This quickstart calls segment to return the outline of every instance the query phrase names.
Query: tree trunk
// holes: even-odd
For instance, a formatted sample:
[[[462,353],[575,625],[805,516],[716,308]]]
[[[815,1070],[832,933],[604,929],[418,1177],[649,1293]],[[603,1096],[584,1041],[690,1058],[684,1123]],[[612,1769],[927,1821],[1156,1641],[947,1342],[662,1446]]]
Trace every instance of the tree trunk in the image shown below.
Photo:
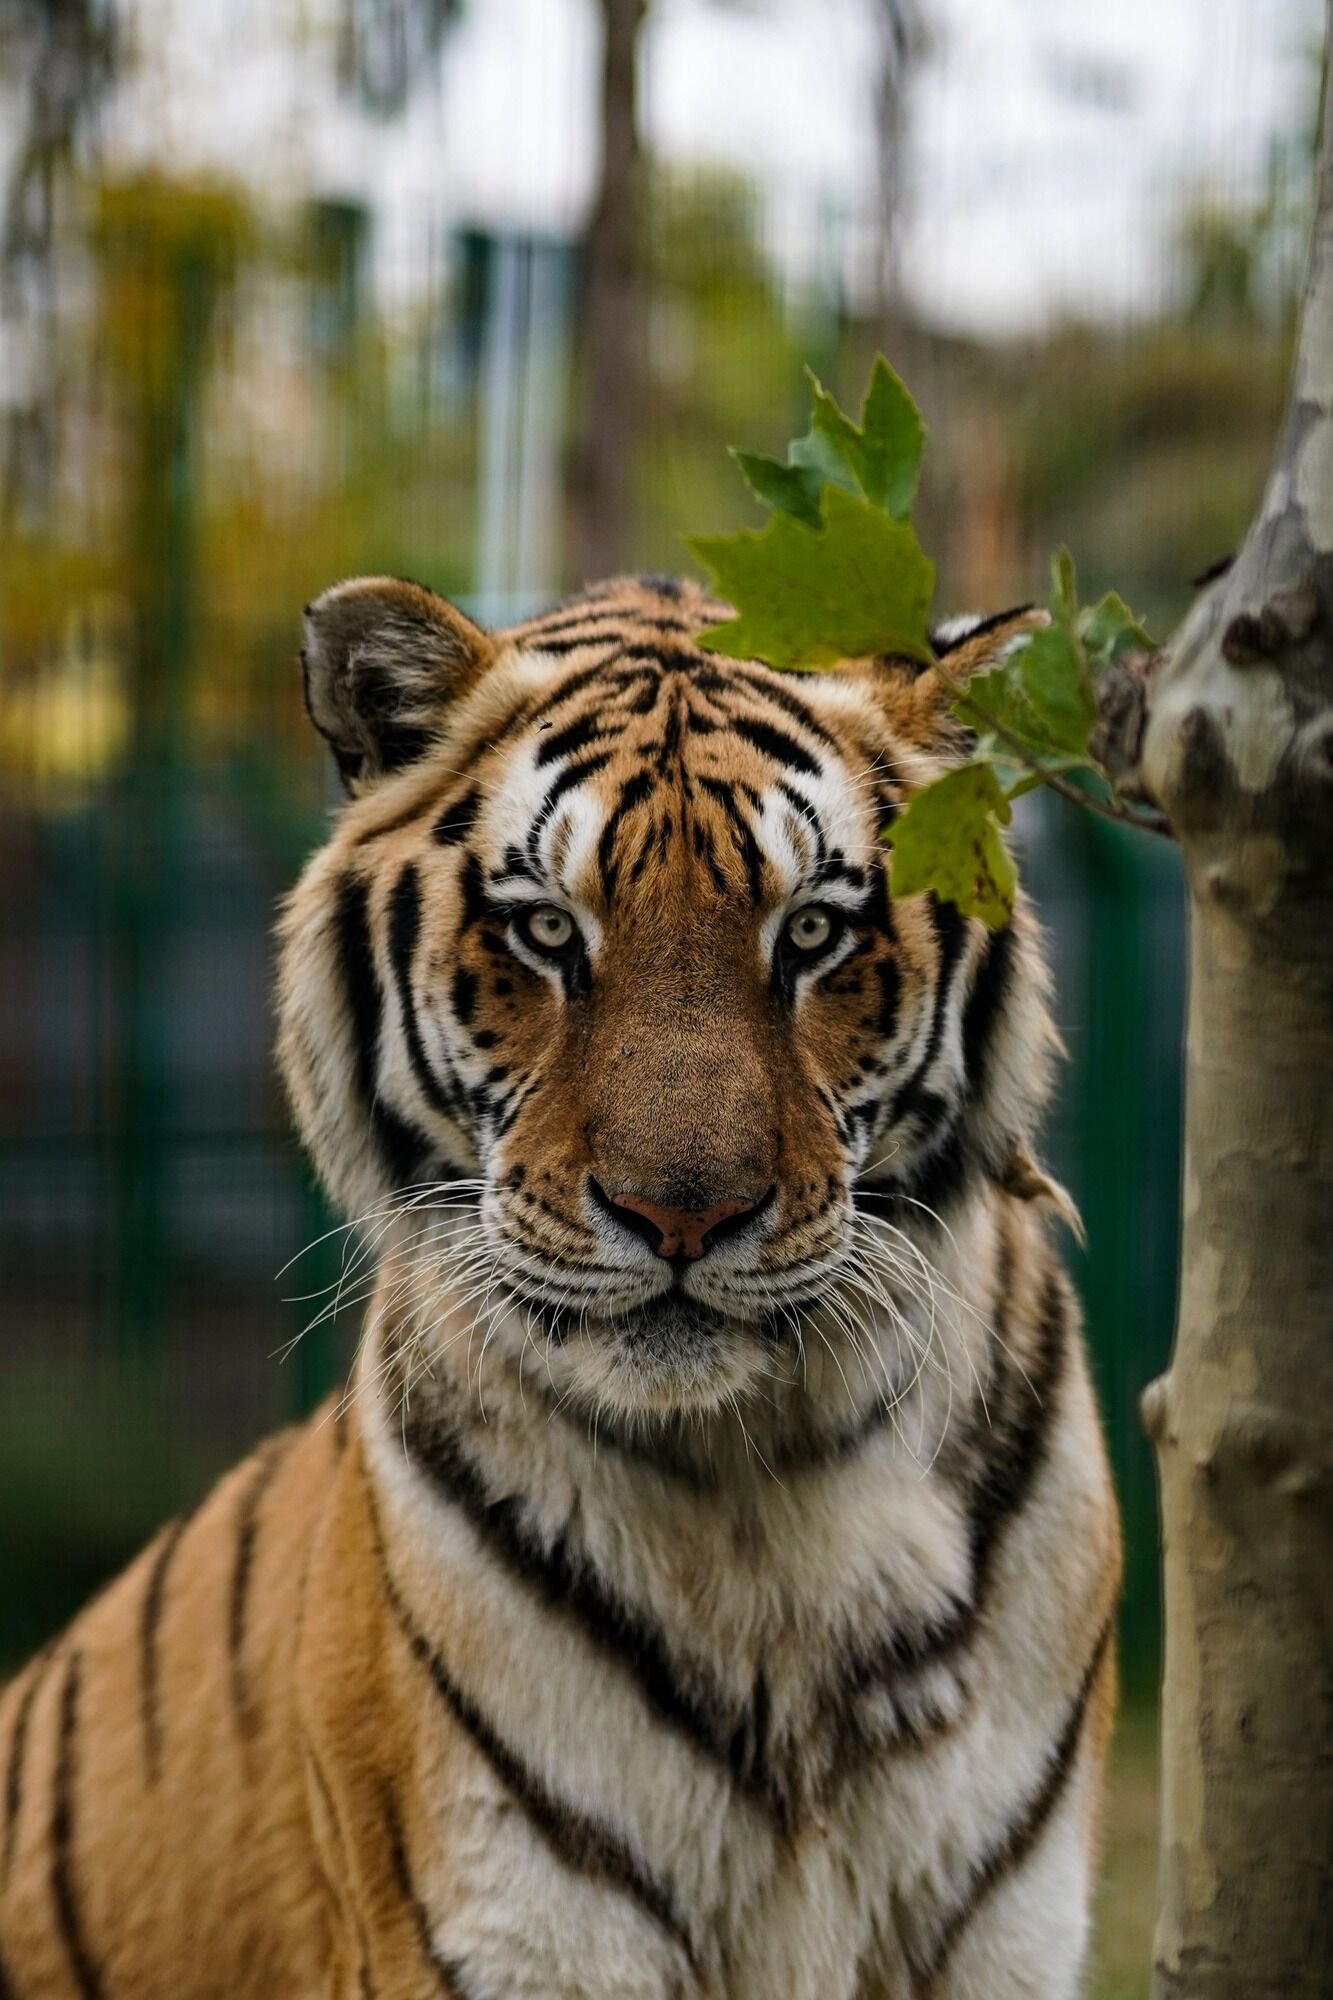
[[[648,0],[602,0],[604,43],[601,102],[603,146],[599,190],[584,245],[583,312],[585,365],[583,438],[578,473],[579,568],[588,581],[612,573],[622,565],[632,486],[634,447],[643,392],[643,318],[640,250],[640,157],[636,111],[636,52]]]
[[[1166,1632],[1159,1900],[1152,1987],[1155,2000],[1317,2000],[1333,1982],[1333,980],[1333,124],[1326,104],[1311,255],[1290,403],[1267,492],[1233,569],[1205,593],[1161,656],[1104,684],[1102,734],[1108,769],[1170,819],[1187,867],[1192,938],[1180,1303],[1172,1367],[1144,1396],[1144,1419],[1157,1451],[1163,1525]]]

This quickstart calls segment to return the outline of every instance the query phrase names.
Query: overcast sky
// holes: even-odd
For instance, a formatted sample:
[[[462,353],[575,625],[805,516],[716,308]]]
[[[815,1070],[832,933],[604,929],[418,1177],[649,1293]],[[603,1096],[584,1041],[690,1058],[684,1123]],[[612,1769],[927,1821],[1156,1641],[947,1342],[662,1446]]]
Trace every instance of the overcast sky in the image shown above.
[[[1310,0],[918,0],[929,42],[909,99],[903,282],[935,320],[980,331],[1015,331],[1067,310],[1117,315],[1150,304],[1170,281],[1172,233],[1190,193],[1241,201],[1258,189],[1272,142],[1308,116],[1322,6]],[[136,0],[139,67],[109,122],[120,159],[224,172],[263,190],[338,192],[370,199],[380,212],[389,271],[419,272],[424,241],[451,220],[573,232],[585,216],[596,167],[597,12],[593,0],[470,0],[440,62],[396,123],[377,124],[335,94],[329,0]],[[651,145],[668,159],[718,161],[752,176],[762,191],[774,239],[796,277],[835,242],[855,265],[856,226],[876,213],[875,101],[882,0],[654,0],[643,52],[643,122]]]

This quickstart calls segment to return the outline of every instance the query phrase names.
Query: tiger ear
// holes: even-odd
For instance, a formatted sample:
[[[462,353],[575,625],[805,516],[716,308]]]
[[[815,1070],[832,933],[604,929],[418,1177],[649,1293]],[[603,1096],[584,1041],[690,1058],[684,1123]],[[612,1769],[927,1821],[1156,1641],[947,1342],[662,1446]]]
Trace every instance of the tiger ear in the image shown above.
[[[881,662],[881,670],[900,681],[896,691],[899,709],[896,719],[909,739],[926,747],[948,751],[956,747],[965,754],[969,737],[966,727],[953,715],[954,687],[995,666],[1011,642],[1021,634],[1050,623],[1046,610],[1028,605],[983,618],[961,618],[950,621],[931,633],[933,649],[942,673],[914,662],[892,660]]]
[[[358,793],[422,756],[439,732],[445,707],[479,678],[496,654],[495,642],[451,603],[420,585],[392,578],[357,578],[332,586],[305,608],[302,660],[306,705],[316,729],[329,742],[347,790]]]

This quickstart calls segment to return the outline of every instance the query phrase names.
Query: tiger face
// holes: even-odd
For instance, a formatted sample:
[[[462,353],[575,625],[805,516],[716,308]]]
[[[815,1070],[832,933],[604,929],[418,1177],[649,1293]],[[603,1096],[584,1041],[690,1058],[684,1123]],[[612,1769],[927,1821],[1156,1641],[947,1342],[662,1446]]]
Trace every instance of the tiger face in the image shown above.
[[[565,1388],[617,1412],[705,1410],[759,1386],[778,1351],[854,1277],[857,1211],[872,1207],[904,1231],[941,1226],[982,1177],[1020,1179],[1045,1083],[1049,1035],[1035,935],[1027,911],[994,935],[930,896],[889,900],[882,833],[910,793],[961,750],[935,676],[892,660],[800,677],[707,653],[696,640],[727,611],[692,584],[666,579],[605,584],[543,617],[493,636],[420,587],[376,578],[336,586],[308,609],[304,659],[308,705],[355,798],[293,896],[283,924],[280,1055],[301,1126],[326,1182],[349,1216],[429,1222],[442,1275],[452,1254],[478,1296],[516,1306],[492,1318],[497,1340],[524,1345],[537,1327]],[[1027,619],[995,620],[951,649],[954,674],[975,670]]]

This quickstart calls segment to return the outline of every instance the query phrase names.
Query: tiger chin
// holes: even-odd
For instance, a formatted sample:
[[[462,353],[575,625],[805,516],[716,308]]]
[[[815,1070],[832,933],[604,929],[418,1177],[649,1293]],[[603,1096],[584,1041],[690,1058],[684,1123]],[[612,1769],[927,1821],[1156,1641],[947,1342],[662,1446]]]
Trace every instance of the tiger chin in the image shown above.
[[[881,833],[917,789],[969,750],[935,675],[888,657],[802,677],[711,654],[698,637],[726,611],[691,582],[649,577],[602,584],[513,629],[488,634],[427,589],[384,578],[340,583],[306,608],[304,693],[349,795],[280,918],[279,1055],[298,1126],[374,1285],[348,1393],[260,1449],[155,1541],[1,1696],[0,1994],[24,2000],[430,2000],[928,2000],[1066,1999],[1081,1988],[1112,1688],[1119,1530],[1072,1297],[1050,1235],[1056,1191],[1034,1160],[1055,1046],[1039,937],[1026,903],[994,933],[930,896],[888,898]],[[941,635],[953,680],[985,667],[1033,616],[1020,611]]]

